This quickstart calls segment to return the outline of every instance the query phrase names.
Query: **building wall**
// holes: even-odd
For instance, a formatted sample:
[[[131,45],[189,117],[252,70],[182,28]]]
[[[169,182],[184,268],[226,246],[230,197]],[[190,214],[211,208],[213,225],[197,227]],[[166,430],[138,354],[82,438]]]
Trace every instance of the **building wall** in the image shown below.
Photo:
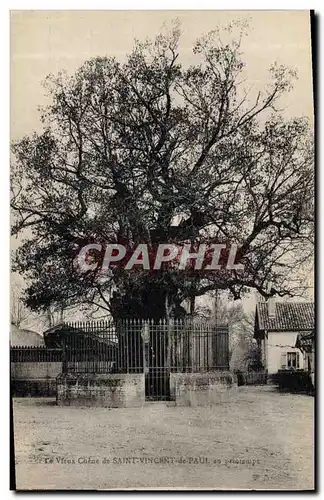
[[[261,350],[262,362],[264,367],[267,367],[267,340],[265,336],[261,341]]]
[[[262,362],[264,368],[267,369],[267,343],[266,332],[264,338],[258,338],[257,341],[258,348],[260,349],[261,362]]]
[[[268,332],[266,355],[267,361],[267,368],[269,374],[277,373],[282,367],[283,358],[283,354],[290,352],[294,352],[299,353],[299,368],[302,369],[304,368],[304,357],[302,353],[298,348],[294,347],[296,342],[297,334],[299,332]]]

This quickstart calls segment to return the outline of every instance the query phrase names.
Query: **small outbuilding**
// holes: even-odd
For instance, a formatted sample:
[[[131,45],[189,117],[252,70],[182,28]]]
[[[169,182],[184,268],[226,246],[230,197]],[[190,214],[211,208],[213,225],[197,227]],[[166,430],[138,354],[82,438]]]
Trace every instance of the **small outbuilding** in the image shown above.
[[[284,369],[303,369],[307,370],[312,369],[304,355],[302,348],[301,339],[309,339],[314,338],[314,302],[275,302],[271,299],[266,302],[261,302],[257,304],[255,318],[255,327],[254,336],[261,350],[262,362],[269,375]]]

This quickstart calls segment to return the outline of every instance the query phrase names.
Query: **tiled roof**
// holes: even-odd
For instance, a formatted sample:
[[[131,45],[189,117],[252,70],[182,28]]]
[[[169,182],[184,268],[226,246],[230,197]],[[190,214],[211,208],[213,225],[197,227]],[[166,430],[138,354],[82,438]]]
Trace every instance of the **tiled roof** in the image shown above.
[[[275,317],[268,318],[268,306],[267,302],[257,303],[257,308],[256,312],[258,321],[259,330],[274,330],[278,331],[301,330],[310,330],[314,329],[314,303],[302,303],[304,302],[287,303],[279,302],[275,304]]]

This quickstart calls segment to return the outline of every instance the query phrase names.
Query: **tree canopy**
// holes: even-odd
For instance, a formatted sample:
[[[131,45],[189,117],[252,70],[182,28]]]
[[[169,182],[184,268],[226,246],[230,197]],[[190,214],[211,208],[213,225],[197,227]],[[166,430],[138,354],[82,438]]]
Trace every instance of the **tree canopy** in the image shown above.
[[[312,254],[314,178],[312,131],[306,117],[284,119],[277,108],[279,99],[292,88],[295,71],[274,64],[270,69],[269,82],[264,88],[250,93],[244,78],[245,61],[241,49],[242,38],[248,33],[245,23],[237,23],[202,36],[192,49],[196,62],[189,66],[183,66],[178,49],[180,30],[176,23],[169,32],[160,34],[153,41],[135,42],[134,49],[123,63],[112,57],[98,57],[85,62],[71,77],[63,73],[48,77],[46,84],[51,100],[42,113],[43,132],[25,137],[13,144],[12,191],[13,235],[26,230],[28,235],[15,255],[14,268],[28,279],[26,304],[34,310],[46,309],[51,305],[68,306],[87,303],[106,309],[114,314],[161,318],[169,307],[179,307],[182,301],[217,289],[229,290],[234,298],[240,298],[247,289],[255,289],[263,295],[294,295],[301,287],[299,269]],[[208,275],[171,270],[155,272],[115,270],[105,277],[97,272],[79,274],[73,265],[77,250],[88,241],[146,243],[227,241],[238,245],[245,265],[244,272],[222,270]]]

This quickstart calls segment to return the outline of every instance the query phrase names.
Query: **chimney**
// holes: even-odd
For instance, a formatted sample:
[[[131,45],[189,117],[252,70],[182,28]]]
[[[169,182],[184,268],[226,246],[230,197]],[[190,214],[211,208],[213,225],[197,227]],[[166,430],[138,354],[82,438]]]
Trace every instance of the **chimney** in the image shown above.
[[[274,297],[269,297],[267,301],[268,315],[269,318],[275,318],[276,314],[276,305]],[[270,295],[271,290],[271,286],[272,284],[270,280],[267,287],[267,291]]]
[[[274,319],[276,315],[276,305],[274,297],[270,297],[268,300],[268,317]]]

